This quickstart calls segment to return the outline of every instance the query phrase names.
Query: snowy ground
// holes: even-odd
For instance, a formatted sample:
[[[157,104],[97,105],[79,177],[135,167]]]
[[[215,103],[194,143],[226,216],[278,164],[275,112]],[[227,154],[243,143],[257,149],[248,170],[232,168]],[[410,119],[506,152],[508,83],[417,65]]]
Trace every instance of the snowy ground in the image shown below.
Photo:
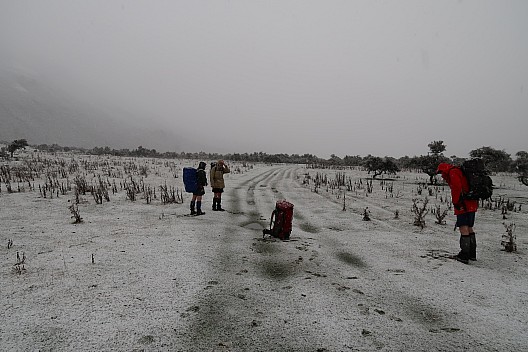
[[[8,194],[5,184],[0,185],[0,351],[134,351],[528,351],[528,314],[527,231],[528,190],[511,175],[494,176],[495,194],[516,203],[516,210],[507,212],[505,221],[500,209],[478,211],[477,219],[478,261],[465,265],[446,257],[458,251],[458,235],[453,230],[454,217],[450,211],[445,225],[438,225],[433,214],[427,214],[425,229],[413,225],[412,198],[423,200],[428,191],[426,186],[419,195],[420,184],[428,179],[425,175],[402,172],[393,182],[373,181],[371,194],[366,191],[367,174],[360,170],[340,170],[353,187],[343,196],[344,191],[324,184],[314,192],[316,175],[334,180],[337,171],[308,169],[301,165],[230,165],[235,172],[227,176],[223,205],[227,212],[213,212],[210,208],[212,196],[209,188],[204,200],[206,216],[187,217],[189,196],[184,194],[185,204],[160,204],[159,195],[148,205],[140,193],[135,203],[127,199],[125,190],[110,195],[110,201],[97,205],[90,194],[83,196],[78,209],[85,222],[73,225],[68,208],[74,198],[72,191],[51,199],[40,196],[38,186],[44,184],[45,170],[32,182],[36,189]],[[132,164],[147,166],[149,173],[143,182],[156,188],[165,183],[181,189],[181,168],[190,162],[177,160],[173,165],[164,160],[73,156],[78,161],[105,161],[116,171]],[[262,229],[267,226],[276,200],[286,199],[295,205],[292,241],[262,240]],[[516,224],[518,253],[502,252],[501,237],[505,232],[503,222]],[[446,206],[447,187],[433,188],[428,207]],[[82,167],[78,171],[90,179],[103,172],[103,166],[88,172]],[[25,255],[24,271],[16,272],[17,253]],[[364,208],[369,207],[371,221],[363,221]],[[118,188],[127,175],[115,173]],[[73,157],[64,156],[66,170]],[[47,171],[58,167],[48,163]],[[59,172],[57,179],[66,182]]]

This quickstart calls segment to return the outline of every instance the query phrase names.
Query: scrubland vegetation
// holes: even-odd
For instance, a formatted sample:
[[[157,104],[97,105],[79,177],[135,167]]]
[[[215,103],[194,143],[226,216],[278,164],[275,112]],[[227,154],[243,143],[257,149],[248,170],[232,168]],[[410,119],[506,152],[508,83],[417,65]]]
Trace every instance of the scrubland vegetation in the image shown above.
[[[418,350],[426,344],[429,350],[523,350],[528,344],[523,334],[526,321],[526,245],[528,188],[519,181],[523,163],[515,170],[491,173],[495,186],[493,198],[481,201],[477,217],[478,261],[465,266],[449,258],[459,250],[449,189],[437,175],[432,177],[418,166],[406,167],[398,161],[397,168],[378,173],[391,159],[358,158],[355,166],[318,160],[306,163],[259,162],[227,159],[232,172],[226,177],[225,214],[209,211],[199,218],[187,217],[190,196],[183,191],[182,168],[225,156],[203,154],[199,159],[84,154],[78,151],[43,151],[27,146],[5,155],[0,165],[1,253],[0,279],[6,311],[6,330],[1,331],[0,345],[3,349],[80,350],[126,349],[175,350]],[[287,199],[295,205],[292,241],[282,242],[261,237],[277,199]],[[208,205],[212,197],[209,187],[203,201]]]

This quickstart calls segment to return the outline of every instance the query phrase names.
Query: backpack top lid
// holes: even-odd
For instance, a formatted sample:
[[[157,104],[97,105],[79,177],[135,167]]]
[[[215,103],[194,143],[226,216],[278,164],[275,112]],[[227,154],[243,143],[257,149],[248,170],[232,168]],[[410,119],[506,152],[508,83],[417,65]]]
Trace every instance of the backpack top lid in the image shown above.
[[[471,174],[477,173],[489,175],[489,171],[486,168],[484,160],[480,158],[474,158],[472,159],[466,160],[462,163],[461,168],[464,173]]]
[[[293,210],[294,205],[291,203],[285,200],[278,200],[276,203],[276,208],[279,209],[285,210],[286,209],[291,209]]]
[[[470,199],[474,200],[483,199],[487,199],[491,197],[493,193],[493,183],[488,171],[483,160],[478,158],[477,158],[464,161],[460,168],[462,171],[468,182],[469,188],[469,192],[463,196],[466,199]]]

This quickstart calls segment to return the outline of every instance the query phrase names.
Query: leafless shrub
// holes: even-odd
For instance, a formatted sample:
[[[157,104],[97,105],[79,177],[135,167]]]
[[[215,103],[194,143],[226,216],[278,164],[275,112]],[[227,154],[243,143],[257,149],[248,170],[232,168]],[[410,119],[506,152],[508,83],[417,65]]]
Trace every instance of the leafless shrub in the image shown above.
[[[83,222],[83,220],[80,214],[78,207],[78,205],[74,203],[75,204],[72,204],[68,207],[72,215],[71,218],[74,219],[74,224],[75,224]]]
[[[394,196],[393,192],[394,182],[388,182],[382,181],[382,190],[384,189],[386,193],[386,198],[393,198]]]
[[[141,165],[143,166],[139,166],[139,175],[146,177],[148,176],[148,173],[149,169],[147,165]]]
[[[372,193],[373,191],[373,185],[372,180],[368,180],[366,181],[367,193]]]
[[[112,191],[112,195],[113,194],[119,193],[118,192],[117,186],[114,179],[113,182],[111,186]]]
[[[71,190],[69,182],[70,181],[66,178],[67,183],[64,186],[64,182],[61,182],[60,186],[59,184],[59,191],[61,195],[66,195],[67,193],[67,191]]]
[[[394,219],[399,219],[399,210],[395,210],[394,213]]]
[[[22,272],[26,271],[25,267],[25,263],[26,257],[24,252],[22,253],[22,257],[20,257],[20,255],[18,251],[17,252],[17,261],[14,265],[15,270],[18,275],[22,274]]]
[[[508,211],[507,206],[505,205],[503,205],[501,211],[502,216],[503,220],[506,220],[507,219]]]
[[[148,186],[144,189],[143,194],[144,192],[144,197],[146,200],[147,204],[149,204],[151,203],[153,196],[155,199],[155,190],[154,190],[149,186]]]
[[[314,193],[318,193],[320,187],[321,187],[324,185],[328,185],[328,179],[326,174],[316,173],[315,178],[312,179],[314,187],[313,190]]]
[[[98,204],[102,204],[103,198],[102,190],[99,188],[92,188],[92,189],[91,193],[97,205]]]
[[[483,209],[492,210],[493,208],[493,202],[492,198],[489,198],[485,200],[481,200],[481,204],[480,205]]]
[[[130,181],[128,183],[125,179],[123,187],[125,189],[127,197],[129,200],[134,201],[136,200],[136,194],[141,192],[141,188],[139,183],[135,181],[132,177],[130,177]]]
[[[91,189],[91,193],[95,200],[97,204],[102,204],[103,200],[103,197],[108,203],[110,200],[108,192],[107,185],[102,179],[100,175],[98,175],[98,186],[96,187],[90,187]]]
[[[54,199],[53,198],[55,194],[58,198],[59,196],[60,189],[56,187],[56,185],[52,182],[45,181],[44,185],[39,185],[39,192],[41,197],[46,198],[49,196],[50,199]]]
[[[356,189],[360,190],[364,189],[363,180],[361,179],[358,180],[360,181],[356,181],[355,184]]]
[[[68,166],[68,171],[71,175],[72,174],[78,171],[79,167],[79,165],[75,159],[72,159],[69,165]]]
[[[504,246],[504,250],[508,252],[517,252],[516,236],[514,233],[516,226],[513,222],[509,224],[503,223],[504,226],[506,230],[506,233],[502,235],[502,238],[501,245]]]
[[[4,179],[4,182],[6,186],[7,192],[9,193],[13,193],[13,191],[11,185],[10,180],[6,179],[5,181]]]
[[[183,190],[180,190],[176,189],[176,197],[177,203],[182,204],[184,201]]]
[[[412,211],[414,215],[415,216],[413,226],[419,226],[422,230],[425,226],[425,216],[429,213],[429,209],[427,209],[428,199],[429,198],[425,198],[420,207],[420,200],[416,199],[412,199],[413,202]]]
[[[76,187],[74,195],[75,197],[75,204],[79,204],[80,202],[80,194],[78,189]]]
[[[0,175],[1,179],[5,182],[6,180],[10,181],[11,179],[11,169],[9,165],[0,165]]]
[[[338,172],[335,174],[334,187],[337,188],[338,188],[342,186],[345,186],[346,181],[346,177],[344,172]]]
[[[8,239],[7,249],[10,249],[13,245],[13,241],[12,239]]]
[[[134,188],[132,187],[127,187],[126,190],[126,194],[128,199],[132,201],[135,201],[136,199],[136,193]]]
[[[370,215],[370,211],[369,211],[368,207],[366,207],[363,212],[363,219],[361,220],[366,221],[371,221]]]
[[[448,209],[441,210],[441,206],[440,205],[436,205],[434,212],[436,219],[435,223],[437,224],[441,224],[442,225],[446,223],[444,219],[447,215],[448,213]]]
[[[160,198],[162,203],[165,204],[176,203],[176,197],[175,193],[176,191],[172,186],[168,187],[166,184],[160,186]]]
[[[130,175],[134,173],[135,172],[137,172],[138,168],[136,164],[132,162],[128,162],[123,164],[123,168],[126,175]]]
[[[84,176],[77,175],[74,179],[74,184],[75,182],[76,189],[80,194],[85,195],[90,189],[86,180]]]

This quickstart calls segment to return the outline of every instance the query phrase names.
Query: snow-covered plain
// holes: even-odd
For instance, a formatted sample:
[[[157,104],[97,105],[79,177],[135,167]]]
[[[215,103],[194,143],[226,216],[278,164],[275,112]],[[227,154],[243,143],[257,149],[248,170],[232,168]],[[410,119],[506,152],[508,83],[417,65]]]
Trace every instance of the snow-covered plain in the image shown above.
[[[425,174],[402,172],[391,181],[373,180],[371,194],[367,190],[368,173],[358,169],[336,170],[308,168],[304,165],[229,164],[234,173],[227,175],[223,204],[226,212],[211,212],[212,193],[208,187],[204,202],[205,216],[187,217],[190,196],[184,193],[184,204],[161,204],[159,187],[165,184],[182,189],[181,167],[198,165],[186,160],[141,159],[29,153],[9,163],[10,169],[40,157],[39,177],[30,182],[36,189],[30,190],[27,182],[11,184],[15,193],[8,193],[4,182],[0,186],[0,351],[422,351],[528,351],[527,205],[528,190],[511,175],[494,175],[495,195],[515,203],[515,210],[503,215],[500,209],[480,209],[477,216],[478,261],[465,265],[447,257],[458,252],[458,233],[453,230],[454,217],[450,210],[445,225],[436,224],[434,214],[427,214],[425,229],[413,225],[412,199],[429,199],[428,210],[440,204],[441,210],[447,208],[448,187],[427,188]],[[74,191],[45,198],[38,192],[47,175],[65,185],[79,174],[94,183],[100,173],[119,190],[99,205],[90,194],[83,195],[78,208],[84,222],[74,225],[68,208],[74,200]],[[278,199],[286,199],[295,205],[292,239],[285,242],[262,238],[262,229],[269,225],[271,211]],[[121,186],[125,179],[140,180],[139,165],[149,172],[142,182],[156,190],[156,197],[148,205],[141,192],[132,203]],[[516,224],[517,253],[502,252],[501,237],[505,232],[503,222]],[[350,189],[333,187],[330,183],[316,188],[315,179],[336,180],[336,173],[347,181]],[[17,271],[17,254],[26,258],[22,270]],[[73,159],[80,165],[76,172],[67,172]],[[367,207],[372,221],[362,220]]]

